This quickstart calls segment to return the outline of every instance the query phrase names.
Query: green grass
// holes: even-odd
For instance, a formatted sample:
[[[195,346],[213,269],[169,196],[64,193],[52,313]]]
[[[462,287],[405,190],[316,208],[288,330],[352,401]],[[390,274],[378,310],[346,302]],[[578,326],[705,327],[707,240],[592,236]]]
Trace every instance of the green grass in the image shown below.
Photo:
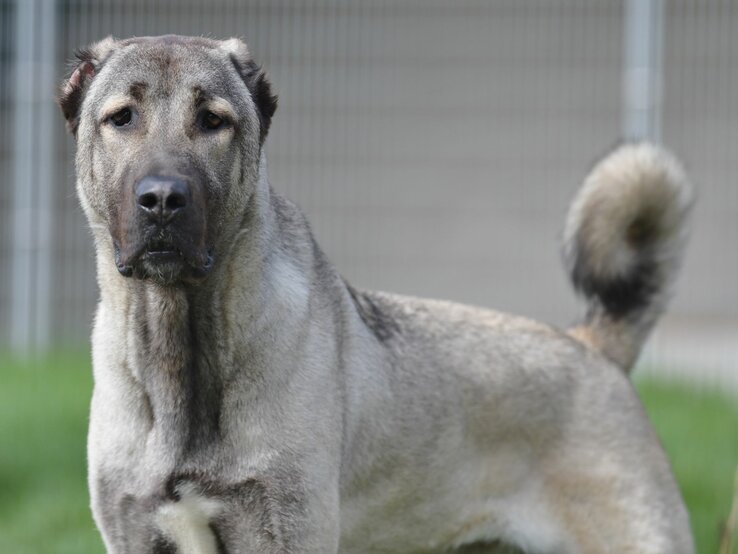
[[[29,554],[72,554],[103,553],[103,548],[90,516],[85,479],[85,438],[91,382],[88,356],[76,354],[60,354],[41,361],[19,362],[0,356],[0,553]],[[691,514],[699,554],[717,554],[720,526],[729,513],[733,476],[738,460],[738,401],[713,391],[696,391],[685,385],[650,381],[638,382],[641,395],[669,455]]]
[[[85,441],[88,406],[92,386],[89,358],[81,355],[61,354],[42,361],[19,363],[6,358],[0,359],[0,498],[0,552],[19,554],[65,554],[102,553],[104,549],[91,518],[86,487]]]
[[[730,512],[735,471],[738,465],[738,400],[713,391],[697,391],[685,384],[661,382],[650,380],[637,383],[642,400],[667,452],[689,510],[698,553],[703,554],[717,554],[721,527]],[[733,551],[738,554],[738,544]]]

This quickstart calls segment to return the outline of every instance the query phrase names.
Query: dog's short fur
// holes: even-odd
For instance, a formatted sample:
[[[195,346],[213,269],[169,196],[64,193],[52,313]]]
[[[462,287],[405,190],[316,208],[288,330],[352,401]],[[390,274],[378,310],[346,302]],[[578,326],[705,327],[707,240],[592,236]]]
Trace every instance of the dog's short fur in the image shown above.
[[[456,304],[358,290],[345,283],[317,246],[300,211],[269,188],[262,147],[277,103],[269,84],[241,41],[167,37],[101,41],[80,53],[78,64],[60,91],[60,105],[77,142],[78,195],[93,231],[101,296],[93,332],[94,389],[89,434],[89,482],[94,516],[110,553],[388,553],[495,552],[507,547],[534,553],[692,553],[687,514],[662,450],[626,374],[665,303],[682,251],[691,190],[678,164],[668,153],[649,145],[623,146],[596,167],[575,200],[565,228],[565,257],[574,282],[589,300],[589,313],[582,325],[565,332],[521,318]]]

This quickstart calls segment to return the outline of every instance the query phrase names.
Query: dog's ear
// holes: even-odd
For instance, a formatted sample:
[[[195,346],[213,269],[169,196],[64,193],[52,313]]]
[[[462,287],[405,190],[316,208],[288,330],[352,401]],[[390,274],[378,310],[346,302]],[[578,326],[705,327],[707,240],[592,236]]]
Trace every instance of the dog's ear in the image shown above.
[[[272,86],[265,73],[262,67],[252,61],[246,65],[246,70],[242,75],[246,84],[249,89],[259,112],[260,120],[260,143],[263,144],[270,126],[272,118],[276,110],[278,101],[278,97],[273,91]]]
[[[276,110],[278,99],[262,67],[253,61],[247,46],[243,41],[234,38],[223,42],[222,47],[229,55],[233,64],[249,90],[258,112],[260,124],[260,145],[264,143],[274,114]]]
[[[112,37],[108,37],[77,52],[75,66],[69,77],[60,86],[57,101],[66,120],[67,128],[75,137],[79,123],[79,117],[83,100],[91,82],[103,63],[108,57],[115,47],[116,42]]]

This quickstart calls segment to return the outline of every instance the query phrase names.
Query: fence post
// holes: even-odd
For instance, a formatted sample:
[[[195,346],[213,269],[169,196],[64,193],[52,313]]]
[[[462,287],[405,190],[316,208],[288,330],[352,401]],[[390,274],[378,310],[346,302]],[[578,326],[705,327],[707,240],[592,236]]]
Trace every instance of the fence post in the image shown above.
[[[623,82],[624,96],[623,129],[624,138],[631,140],[651,140],[657,142],[661,141],[661,117],[663,42],[664,0],[627,0],[624,22],[624,67]]]
[[[56,82],[56,60],[57,0],[39,0],[40,6],[40,28],[37,74],[36,103],[39,116],[36,141],[37,149],[37,230],[36,268],[35,283],[35,331],[34,344],[37,351],[48,350],[51,341],[52,309],[53,296],[51,292],[54,252],[54,237],[55,191],[58,187],[58,176],[54,170],[56,165],[55,142],[58,114],[54,101]]]
[[[33,217],[33,135],[32,130],[34,121],[33,102],[34,75],[32,69],[35,47],[35,0],[17,0],[15,7],[15,51],[14,78],[15,92],[13,100],[14,119],[13,144],[13,199],[11,303],[11,345],[14,351],[27,354],[32,344],[32,287],[34,228],[32,223]]]
[[[15,6],[14,122],[13,135],[13,198],[11,294],[10,324],[12,349],[18,353],[25,354],[47,348],[50,335],[50,290],[52,223],[54,144],[52,126],[56,7],[56,0],[17,0]]]

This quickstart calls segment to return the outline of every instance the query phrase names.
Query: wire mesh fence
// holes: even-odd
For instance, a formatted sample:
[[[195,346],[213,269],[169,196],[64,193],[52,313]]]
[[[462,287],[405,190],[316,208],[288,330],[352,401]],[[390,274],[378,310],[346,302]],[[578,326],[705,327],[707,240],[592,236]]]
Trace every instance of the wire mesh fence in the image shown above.
[[[348,279],[362,286],[475,303],[566,325],[579,311],[559,263],[558,239],[567,203],[590,164],[621,137],[623,110],[624,3],[618,0],[456,0],[392,0],[228,1],[32,0],[35,33],[41,34],[44,5],[53,7],[53,75],[58,82],[74,49],[103,37],[172,33],[245,38],[257,60],[265,64],[281,100],[267,144],[271,183],[304,207],[322,246]],[[733,181],[738,124],[735,93],[738,77],[737,9],[728,1],[669,0],[664,11],[662,138],[683,157],[701,192],[693,242],[671,313],[673,322],[707,322],[738,341],[738,260],[731,243],[738,238],[738,190]],[[64,134],[62,119],[29,122],[34,138],[51,128],[50,187],[33,185],[31,204],[46,194],[45,232],[37,212],[28,228],[50,237],[27,240],[13,232],[13,183],[17,152],[13,78],[0,80],[0,316],[0,344],[8,344],[18,323],[11,310],[19,292],[13,290],[12,268],[20,247],[46,255],[29,254],[30,274],[43,269],[40,259],[48,259],[48,311],[36,309],[40,299],[28,285],[29,333],[37,344],[78,344],[87,340],[96,296],[93,248],[74,194],[73,140]],[[0,0],[0,75],[18,75],[17,28],[19,1]],[[668,360],[669,341],[656,339],[651,361]],[[36,108],[52,103],[52,89],[38,93]],[[734,368],[731,349],[727,347],[719,362]],[[37,152],[29,148],[32,164]]]

